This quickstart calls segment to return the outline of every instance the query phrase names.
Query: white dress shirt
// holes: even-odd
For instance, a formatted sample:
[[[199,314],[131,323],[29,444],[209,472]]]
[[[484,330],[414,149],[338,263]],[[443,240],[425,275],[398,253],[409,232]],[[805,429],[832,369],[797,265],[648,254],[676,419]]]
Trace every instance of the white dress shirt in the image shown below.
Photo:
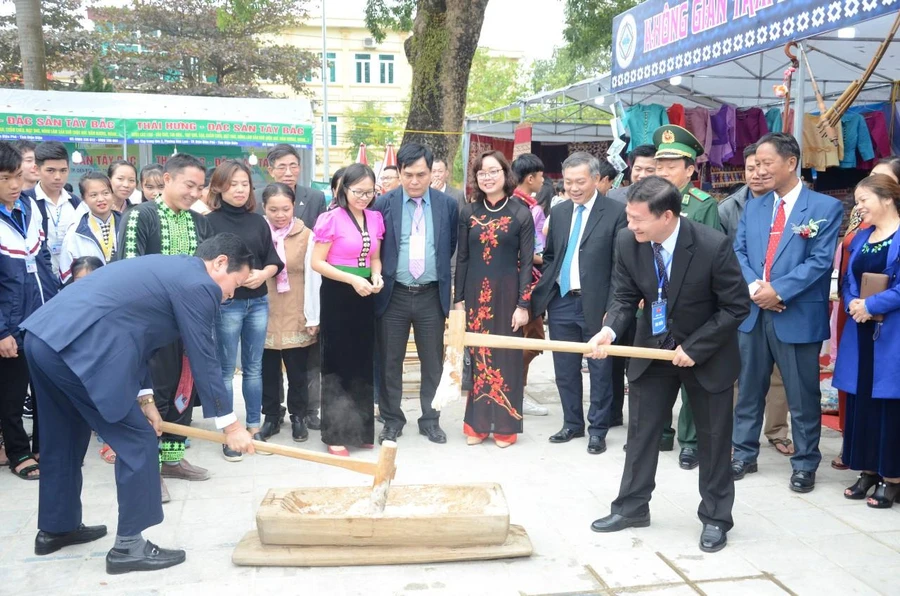
[[[661,255],[666,266],[666,273],[669,279],[671,279],[671,273],[674,256],[674,252],[677,242],[678,235],[680,231],[681,220],[678,218],[674,231],[667,239],[662,242],[662,246]],[[604,326],[600,332],[607,331],[612,338],[612,342],[615,342],[617,336],[614,330],[610,327]],[[651,251],[653,248],[653,243],[651,243]]]
[[[576,242],[576,246],[571,263],[570,272],[570,290],[581,290],[580,278],[579,249],[591,210],[596,201],[598,194],[596,190],[594,194],[587,203],[583,205],[584,209],[582,213],[581,222],[581,228]],[[571,237],[571,234],[574,228],[577,216],[578,204],[573,204],[573,210],[572,219],[567,237]]]
[[[55,274],[59,276],[59,259],[63,241],[68,228],[75,222],[76,212],[70,202],[71,195],[65,189],[61,189],[58,201],[54,203],[43,190],[39,182],[35,187],[35,198],[39,201],[45,201],[48,224],[47,229],[47,245],[50,250],[52,267]]]
[[[773,194],[775,199],[773,206],[772,217],[770,227],[771,234],[771,226],[774,226],[775,219],[780,202],[784,202],[785,220],[785,228],[784,232],[788,231],[786,226],[792,210],[798,199],[803,187],[802,181],[796,178],[796,185],[783,197],[779,197],[777,193]],[[751,296],[755,295],[760,287],[756,280],[748,285],[748,289]]]

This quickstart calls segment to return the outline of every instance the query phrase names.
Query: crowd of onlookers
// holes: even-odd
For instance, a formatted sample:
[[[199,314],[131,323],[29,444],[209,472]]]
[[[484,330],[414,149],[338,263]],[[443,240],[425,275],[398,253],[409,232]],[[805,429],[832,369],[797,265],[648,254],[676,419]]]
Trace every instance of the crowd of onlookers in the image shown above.
[[[487,152],[475,160],[469,195],[448,185],[448,163],[421,144],[402,145],[395,165],[383,168],[378,179],[368,166],[354,163],[334,173],[330,205],[322,193],[300,185],[300,156],[292,146],[273,147],[266,162],[273,183],[256,190],[250,168],[241,160],[226,160],[213,169],[184,154],[139,170],[127,160],[80,177],[77,195],[68,182],[69,156],[62,143],[20,141],[0,148],[0,415],[5,450],[0,457],[23,480],[40,478],[39,396],[30,390],[18,324],[58,292],[78,292],[78,279],[111,262],[153,252],[188,254],[205,235],[232,232],[242,238],[257,259],[248,280],[221,308],[216,325],[219,362],[229,392],[238,367],[249,432],[263,442],[279,432],[288,413],[292,440],[303,442],[316,430],[333,455],[374,446],[376,419],[383,424],[377,440],[398,440],[407,422],[401,403],[404,359],[411,326],[421,369],[419,432],[435,443],[447,442],[432,402],[443,368],[443,328],[450,308],[465,309],[470,332],[544,338],[546,324],[551,339],[586,342],[600,331],[617,287],[616,237],[627,226],[628,184],[613,189],[618,171],[603,158],[576,152],[563,163],[560,181],[551,182],[539,157],[525,153],[510,163],[501,152]],[[900,158],[885,159],[856,188],[849,226],[839,242],[843,211],[839,202],[810,191],[796,176],[800,148],[790,135],[769,136],[744,151],[746,186],[718,203],[714,227],[732,240],[754,308],[738,332],[743,370],[735,390],[732,479],[756,472],[761,433],[792,462],[791,489],[812,491],[820,459],[819,348],[829,336],[832,270],[839,269],[840,339],[833,383],[841,392],[844,447],[832,465],[861,472],[844,496],[888,508],[900,494],[900,389],[893,350],[900,341],[897,228],[900,224]],[[463,431],[470,446],[492,438],[500,448],[515,444],[526,414],[546,415],[548,410],[524,397],[529,362],[539,353],[481,348],[467,352],[463,384],[468,393]],[[609,427],[625,424],[625,359],[583,361],[578,354],[552,354],[563,413],[563,428],[549,439],[558,444],[588,435],[588,453],[603,454]],[[709,214],[705,196],[690,189],[695,157],[673,156],[645,144],[630,152],[627,184],[660,174]],[[189,365],[179,357],[172,378],[172,406],[182,412],[204,397],[177,389]],[[696,435],[679,423],[680,465],[687,470],[698,466]],[[176,477],[199,481],[208,477],[204,469],[186,464]],[[155,202],[160,223],[148,224],[142,203]],[[590,406],[585,423],[583,372],[588,372]],[[22,423],[23,414],[35,417],[30,442]],[[661,449],[671,449],[674,430],[660,438]],[[242,454],[222,447],[227,461],[241,461]],[[116,454],[105,444],[99,454],[112,464]],[[616,342],[633,342],[634,327]],[[149,234],[162,248],[147,250]],[[815,204],[828,215],[814,218]]]

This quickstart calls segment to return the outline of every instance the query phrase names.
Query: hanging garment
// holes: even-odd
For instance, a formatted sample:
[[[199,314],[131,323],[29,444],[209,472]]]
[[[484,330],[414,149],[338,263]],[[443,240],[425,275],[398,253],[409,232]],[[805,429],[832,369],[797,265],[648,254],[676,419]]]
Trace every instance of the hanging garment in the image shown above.
[[[787,131],[784,131],[783,126],[783,111],[779,108],[771,108],[766,112],[765,116],[769,132],[788,132],[792,135],[794,118],[794,110],[790,108],[788,116],[788,127]]]
[[[868,112],[863,115],[871,140],[875,157],[872,160],[859,163],[858,167],[864,169],[871,169],[875,166],[875,161],[891,155],[891,144],[888,129],[887,121],[883,111]]]
[[[634,105],[626,111],[625,124],[629,131],[631,140],[628,148],[629,152],[635,147],[644,144],[652,144],[652,137],[657,128],[670,123],[665,108],[657,103],[648,105]]]
[[[839,165],[844,153],[842,128],[840,122],[836,128],[838,146],[836,147],[825,137],[820,133],[817,127],[819,116],[811,114],[804,114],[802,166],[824,172],[829,167],[835,167]]]
[[[713,137],[713,141],[711,149],[709,153],[709,161],[713,166],[722,167],[724,162],[733,156],[736,143],[736,133],[735,129],[736,111],[735,107],[728,105],[723,105],[717,112],[711,115],[711,122]]]
[[[713,141],[713,136],[710,111],[702,107],[684,109],[685,123],[684,127],[692,133],[704,147],[704,154],[697,158],[697,163],[701,164],[709,161],[709,154],[711,150]]]
[[[871,136],[863,116],[857,113],[847,113],[841,118],[841,122],[844,150],[844,156],[838,167],[852,169],[857,167],[857,152],[861,161],[865,162],[876,158]]]
[[[685,114],[685,109],[683,105],[675,103],[667,111],[667,115],[669,120],[669,124],[680,126],[686,129]]]
[[[746,147],[755,143],[763,136],[769,132],[765,115],[761,109],[756,107],[743,110],[738,110],[736,114],[736,143],[733,156],[727,161],[730,165],[739,166],[744,166],[744,161],[743,152]]]

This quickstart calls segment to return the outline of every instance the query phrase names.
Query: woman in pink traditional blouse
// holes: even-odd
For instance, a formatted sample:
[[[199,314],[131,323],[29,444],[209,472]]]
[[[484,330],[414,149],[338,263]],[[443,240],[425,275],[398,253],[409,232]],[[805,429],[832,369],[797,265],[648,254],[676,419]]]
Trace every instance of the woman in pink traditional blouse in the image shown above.
[[[321,394],[322,439],[332,454],[349,456],[346,446],[371,448],[374,442],[374,376],[373,371],[375,334],[374,295],[382,289],[380,245],[384,235],[384,223],[381,213],[367,209],[375,198],[375,175],[369,167],[361,164],[352,164],[342,175],[333,200],[333,208],[319,217],[314,229],[315,244],[311,260],[312,268],[323,276],[320,299]]]

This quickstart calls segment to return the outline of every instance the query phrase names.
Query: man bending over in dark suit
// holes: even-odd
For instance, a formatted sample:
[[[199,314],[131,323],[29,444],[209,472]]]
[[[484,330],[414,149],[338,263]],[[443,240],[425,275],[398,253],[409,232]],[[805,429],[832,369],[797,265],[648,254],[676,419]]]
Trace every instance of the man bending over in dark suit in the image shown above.
[[[730,471],[733,384],[740,371],[737,328],[750,312],[750,298],[736,257],[727,237],[718,231],[680,216],[682,195],[673,184],[653,175],[632,186],[627,203],[628,229],[618,234],[616,250],[615,295],[602,330],[590,340],[594,358],[606,358],[605,346],[611,344],[628,328],[642,299],[648,307],[638,321],[634,346],[676,351],[672,362],[631,358],[628,369],[629,391],[628,448],[619,494],[611,507],[611,514],[591,524],[594,532],[614,532],[630,527],[645,527],[650,525],[649,502],[655,485],[659,434],[669,418],[682,383],[691,394],[698,434],[700,503],[698,514],[703,524],[699,549],[713,553],[726,546],[726,533],[733,525],[734,486]]]
[[[108,574],[168,568],[185,561],[185,551],[161,549],[142,538],[142,531],[163,521],[157,445],[161,420],[152,396],[149,361],[155,351],[182,338],[205,417],[214,418],[216,427],[224,432],[227,445],[236,451],[253,453],[252,438],[235,416],[217,358],[215,323],[219,308],[247,278],[253,257],[243,242],[234,234],[221,234],[203,242],[194,255],[150,255],[109,264],[83,280],[77,292],[62,292],[49,302],[56,305],[40,309],[20,325],[26,331],[25,352],[34,385],[41,396],[42,453],[36,555],[47,555],[69,545],[91,542],[106,535],[106,526],[85,526],[82,522],[82,463],[94,429],[114,450],[119,512],[116,542],[105,558]]]

